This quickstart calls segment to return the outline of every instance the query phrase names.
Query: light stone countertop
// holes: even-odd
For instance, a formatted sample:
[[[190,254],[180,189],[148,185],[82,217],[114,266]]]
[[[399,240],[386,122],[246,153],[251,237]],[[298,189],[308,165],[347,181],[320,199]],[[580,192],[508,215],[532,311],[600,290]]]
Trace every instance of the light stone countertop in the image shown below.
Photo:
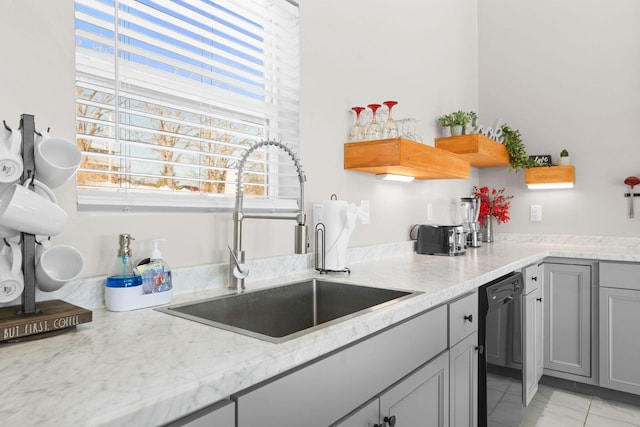
[[[351,265],[352,274],[320,275],[310,270],[254,284],[248,280],[249,289],[311,277],[371,286],[421,291],[420,295],[281,344],[273,344],[148,309],[119,313],[108,312],[103,308],[94,309],[92,322],[78,326],[76,331],[45,339],[14,344],[0,344],[0,424],[10,426],[155,426],[174,420],[260,382],[476,288],[498,277],[551,256],[572,258],[640,262],[640,250],[635,243],[622,246],[604,246],[601,241],[575,244],[560,241],[547,244],[511,239],[507,239],[469,249],[466,255],[455,257],[417,255],[405,250],[397,256]],[[222,288],[214,288],[175,296],[173,304],[227,293]],[[362,259],[368,259],[364,250]]]

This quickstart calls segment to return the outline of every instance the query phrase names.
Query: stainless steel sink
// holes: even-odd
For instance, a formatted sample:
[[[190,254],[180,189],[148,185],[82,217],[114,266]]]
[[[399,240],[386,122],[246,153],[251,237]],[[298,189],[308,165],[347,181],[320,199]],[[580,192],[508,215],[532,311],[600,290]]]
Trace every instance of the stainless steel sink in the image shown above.
[[[416,292],[368,287],[313,279],[276,287],[174,305],[156,309],[159,311],[238,333],[275,343],[283,342],[306,334],[319,329],[407,299],[420,293]]]

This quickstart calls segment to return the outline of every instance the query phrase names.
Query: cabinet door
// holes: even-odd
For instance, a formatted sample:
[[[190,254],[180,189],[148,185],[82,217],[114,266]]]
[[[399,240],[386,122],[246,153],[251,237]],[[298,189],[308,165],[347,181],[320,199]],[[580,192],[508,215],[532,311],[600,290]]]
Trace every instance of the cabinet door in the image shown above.
[[[373,427],[379,424],[379,415],[380,413],[379,398],[376,398],[344,419],[330,426],[331,427]]]
[[[640,341],[638,337],[637,329],[640,324],[640,291],[624,289],[600,288],[600,386],[640,395],[640,370],[638,360],[640,353]]]
[[[540,287],[538,287],[524,297],[525,311],[525,361],[524,365],[525,397],[525,406],[527,406],[538,390],[538,382],[542,374],[542,292]]]
[[[478,362],[477,343],[477,332],[474,333],[450,349],[449,356],[450,378],[450,426],[455,427],[472,427],[477,426],[477,403],[478,398],[477,393]]]
[[[539,382],[543,374],[544,364],[544,297],[545,299],[543,292],[545,287],[541,286],[535,293],[536,306],[535,325],[535,358],[534,358],[536,369],[536,381]]]
[[[444,427],[449,425],[449,353],[445,352],[391,388],[380,396],[380,417],[382,422],[386,418],[395,417],[395,427]]]
[[[546,263],[544,267],[545,272],[544,281],[544,293],[546,297],[545,316],[544,368],[553,371],[557,371],[587,377],[591,377],[591,267],[586,265],[575,265]]]

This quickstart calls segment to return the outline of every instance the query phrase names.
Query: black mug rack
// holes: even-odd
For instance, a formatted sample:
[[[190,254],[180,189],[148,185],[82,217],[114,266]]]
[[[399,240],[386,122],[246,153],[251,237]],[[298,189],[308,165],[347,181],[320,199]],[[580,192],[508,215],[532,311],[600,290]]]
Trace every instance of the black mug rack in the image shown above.
[[[35,235],[21,232],[22,268],[24,279],[24,290],[22,294],[22,306],[19,315],[35,314],[39,313],[36,303],[35,259]],[[20,124],[20,129],[22,133],[22,155],[24,168],[20,183],[24,185],[25,182],[29,182],[28,188],[33,191],[34,187],[33,181],[35,178],[35,120],[34,115],[22,114]]]
[[[22,270],[24,278],[24,288],[21,298],[21,306],[0,307],[0,342],[17,342],[48,337],[74,329],[79,324],[92,321],[92,312],[61,300],[48,300],[36,304],[36,259],[35,254],[36,236],[28,233],[20,233],[20,240],[22,259]],[[22,139],[22,147],[21,152],[23,163],[23,173],[19,181],[22,186],[27,183],[29,189],[34,191],[34,181],[36,177],[35,152],[35,136],[40,135],[35,128],[35,116],[28,114],[21,114],[20,127]]]

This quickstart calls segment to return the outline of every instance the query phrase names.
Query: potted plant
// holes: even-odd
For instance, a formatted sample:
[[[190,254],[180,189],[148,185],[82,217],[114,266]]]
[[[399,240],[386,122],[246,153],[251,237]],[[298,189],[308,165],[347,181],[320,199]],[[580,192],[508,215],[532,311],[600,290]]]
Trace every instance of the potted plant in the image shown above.
[[[473,131],[475,130],[477,126],[477,122],[478,116],[474,111],[469,111],[471,112],[467,113],[469,117],[472,130]]]
[[[446,137],[446,129],[449,129],[452,125],[452,116],[449,114],[445,115],[443,115],[438,118],[438,123],[443,127],[445,135]]]
[[[518,170],[537,166],[536,162],[531,159],[526,151],[524,143],[522,141],[520,132],[518,130],[514,130],[505,124],[501,126],[502,134],[502,144],[506,147],[509,158],[509,169],[517,172]]]
[[[563,149],[560,154],[560,158],[559,165],[563,166],[570,165],[570,159],[568,151],[565,149]]]
[[[460,110],[451,114],[452,122],[451,128],[451,132],[452,136],[466,135],[466,126],[470,121],[469,115],[465,112]]]

